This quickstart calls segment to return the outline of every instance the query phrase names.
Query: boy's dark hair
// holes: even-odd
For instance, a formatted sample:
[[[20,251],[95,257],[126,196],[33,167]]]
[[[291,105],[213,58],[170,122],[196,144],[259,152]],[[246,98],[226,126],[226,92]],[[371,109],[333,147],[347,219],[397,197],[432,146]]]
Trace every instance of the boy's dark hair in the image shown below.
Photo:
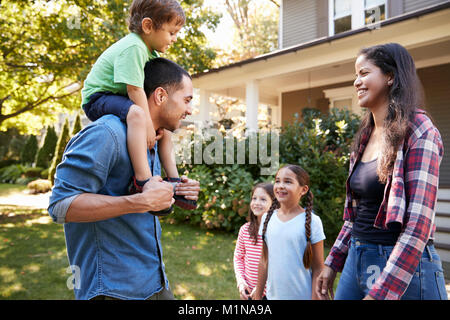
[[[182,84],[183,76],[187,76],[188,78],[192,79],[188,72],[176,63],[162,57],[158,57],[147,62],[144,69],[145,76],[144,85],[144,90],[148,98],[158,87],[162,87],[169,93],[176,91],[182,88]]]
[[[175,0],[133,0],[129,10],[128,27],[129,31],[141,34],[142,32],[142,20],[149,17],[152,21],[154,29],[156,30],[160,29],[162,25],[175,19],[177,24],[181,26],[185,24],[185,14],[179,2]]]

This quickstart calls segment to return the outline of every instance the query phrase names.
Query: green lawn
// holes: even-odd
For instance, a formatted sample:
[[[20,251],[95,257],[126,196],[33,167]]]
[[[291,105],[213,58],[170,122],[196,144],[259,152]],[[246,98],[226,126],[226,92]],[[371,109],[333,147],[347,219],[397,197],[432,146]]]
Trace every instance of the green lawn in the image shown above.
[[[0,183],[0,197],[4,197],[9,195],[15,193],[22,191],[26,189],[26,187],[25,185],[13,184],[8,184]]]
[[[74,299],[73,291],[67,288],[67,280],[71,273],[67,273],[68,262],[66,252],[63,227],[52,222],[46,210],[0,205],[0,299]],[[166,267],[166,272],[173,292],[177,299],[193,299],[197,300],[208,299],[239,299],[236,287],[233,266],[233,255],[236,239],[235,235],[223,232],[205,230],[188,225],[172,224],[162,222],[162,230],[163,257]],[[0,197],[14,192],[23,190],[23,186],[6,187],[0,184]]]
[[[68,262],[66,254],[63,226],[54,223],[50,220],[45,210],[40,210],[0,205],[0,299],[74,299],[73,291],[68,289],[66,283],[70,273],[66,273]],[[167,275],[176,299],[238,299],[233,270],[233,254],[235,243],[235,236],[227,233],[208,231],[186,225],[172,225],[162,222],[163,234],[162,238],[164,259]]]

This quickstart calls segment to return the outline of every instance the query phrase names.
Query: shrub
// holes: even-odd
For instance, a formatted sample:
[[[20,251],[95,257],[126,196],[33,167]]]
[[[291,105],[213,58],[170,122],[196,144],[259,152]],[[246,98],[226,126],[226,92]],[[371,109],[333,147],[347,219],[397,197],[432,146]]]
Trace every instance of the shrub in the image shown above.
[[[211,229],[219,229],[236,232],[238,231],[240,226],[246,222],[249,206],[251,190],[255,182],[250,172],[248,172],[244,166],[240,166],[236,165],[217,166],[199,165],[194,165],[189,173],[189,177],[200,182],[200,191],[197,210],[192,211],[188,211],[175,207],[174,212],[169,218],[173,220],[187,222]]]
[[[349,157],[349,146],[359,125],[359,118],[350,112],[332,109],[329,114],[322,114],[317,110],[305,108],[301,122],[297,114],[293,123],[287,124],[281,129],[279,144],[280,164],[297,164],[301,166],[309,173],[311,181],[311,189],[314,195],[314,212],[321,217],[327,238],[327,244],[333,244],[343,223],[342,219],[345,197],[345,185],[348,173]],[[273,182],[275,176],[260,176],[261,163],[249,165],[249,139],[245,138],[245,165],[226,164],[226,154],[223,155],[223,164],[192,164],[180,154],[183,165],[179,166],[179,170],[191,178],[199,181],[201,189],[198,202],[198,208],[193,211],[186,211],[175,207],[174,212],[167,219],[175,221],[182,221],[210,228],[227,230],[237,232],[239,228],[246,220],[252,187],[257,183],[262,181]],[[213,141],[202,141],[201,149],[205,150]],[[238,139],[234,140],[234,156],[238,155],[236,148]],[[194,159],[194,146],[191,150],[190,159]],[[193,147],[184,141],[181,145]],[[225,138],[222,143],[227,144]]]
[[[52,187],[52,185],[50,181],[49,180],[39,179],[37,180],[35,180],[27,184],[27,189],[29,189],[31,194],[32,193],[34,194],[41,193],[45,193],[50,191]]]
[[[72,129],[71,133],[71,137],[72,137],[80,131],[81,131],[82,128],[81,119],[80,113],[77,113]]]
[[[349,146],[359,126],[359,120],[357,116],[347,111],[331,110],[330,114],[324,115],[315,110],[307,109],[303,115],[303,121],[299,120],[298,115],[292,124],[286,124],[283,128],[280,140],[280,162],[284,164],[297,164],[303,167],[310,175],[310,187],[314,197],[314,210],[321,218],[327,238],[327,244],[333,244],[343,224],[342,217],[345,199],[345,185],[348,174],[349,156]]]
[[[23,173],[24,177],[29,178],[39,178],[42,170],[44,169],[40,167],[33,167],[31,168],[25,168]]]
[[[39,150],[36,157],[36,165],[37,167],[48,168],[50,165],[53,158],[58,138],[55,131],[53,127],[47,127],[47,129],[43,144],[41,148]]]
[[[0,132],[0,160],[6,160],[4,161],[12,160],[18,163],[20,162],[21,153],[26,142],[27,138],[26,136],[20,134],[17,128],[10,128],[5,132]],[[13,163],[8,163],[10,164],[4,164],[0,166],[3,167]]]
[[[14,164],[0,169],[0,182],[3,183],[16,183],[22,176],[26,169],[27,168],[22,165],[18,164]]]
[[[57,165],[61,162],[63,154],[64,151],[66,146],[70,139],[69,130],[69,123],[67,117],[63,126],[57,142],[52,163],[49,169],[48,181],[49,179],[53,185],[54,181],[54,177],[56,170]]]
[[[27,140],[22,150],[21,155],[21,161],[23,164],[27,164],[31,165],[34,162],[38,148],[38,144],[36,136],[32,135],[30,135]]]
[[[47,179],[49,174],[49,170],[48,168],[43,170],[40,172],[40,178],[45,179]]]

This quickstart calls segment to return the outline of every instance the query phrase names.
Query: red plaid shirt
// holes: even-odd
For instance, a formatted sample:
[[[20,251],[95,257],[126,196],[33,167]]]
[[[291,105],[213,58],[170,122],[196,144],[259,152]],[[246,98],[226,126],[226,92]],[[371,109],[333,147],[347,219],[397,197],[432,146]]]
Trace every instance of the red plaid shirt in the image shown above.
[[[376,299],[400,299],[406,290],[418,265],[428,239],[434,239],[435,225],[434,221],[439,177],[439,166],[443,156],[443,143],[439,132],[423,110],[418,110],[414,119],[410,124],[410,129],[402,145],[398,151],[392,174],[387,181],[384,193],[384,197],[375,221],[374,226],[380,228],[385,228],[388,223],[399,222],[402,226],[400,235],[383,271],[369,292],[370,296]],[[344,212],[344,224],[324,264],[341,273],[347,256],[349,241],[351,237],[353,223],[356,212],[356,202],[353,198],[349,186],[349,178],[346,183],[347,191]],[[369,129],[363,136],[357,157],[352,153],[350,160],[349,177],[351,176],[355,163],[360,159],[368,142],[371,133]]]

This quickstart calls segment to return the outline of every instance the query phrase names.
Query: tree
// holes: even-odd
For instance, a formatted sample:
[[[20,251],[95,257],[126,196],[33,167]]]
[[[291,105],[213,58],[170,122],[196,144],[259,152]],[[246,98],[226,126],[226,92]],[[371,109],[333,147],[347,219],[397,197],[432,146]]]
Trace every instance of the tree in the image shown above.
[[[46,132],[46,133],[42,147],[40,148],[36,157],[36,167],[47,168],[49,167],[53,158],[58,138],[58,137],[53,126],[48,126]]]
[[[60,133],[56,146],[53,159],[51,165],[49,169],[49,174],[48,178],[52,183],[53,185],[54,181],[54,176],[56,172],[56,168],[59,163],[61,162],[63,154],[64,151],[66,146],[70,139],[69,126],[69,122],[67,118],[66,118],[63,126]]]
[[[12,0],[2,0],[0,4],[0,130],[16,127],[23,133],[35,133],[43,127],[57,121],[57,114],[80,108],[81,99],[80,94],[82,83],[99,55],[113,43],[128,33],[126,22],[130,1],[110,0],[106,1],[96,0],[36,0],[32,1]],[[192,72],[200,72],[210,67],[215,55],[206,46],[206,39],[199,27],[212,28],[218,23],[218,16],[201,9],[204,0],[190,0],[181,2],[187,13],[188,19],[177,45],[171,49],[169,56]]]
[[[31,165],[34,161],[38,148],[38,144],[37,139],[35,135],[30,135],[27,140],[22,150],[21,155],[21,163]]]
[[[251,58],[275,50],[278,46],[278,17],[279,5],[277,1],[235,0],[223,0],[226,7],[227,12],[232,19],[236,28],[236,34],[235,49],[230,52],[222,52],[219,61],[225,61],[229,63]]]
[[[81,118],[80,113],[77,113],[70,136],[72,137],[76,134],[82,129]]]

